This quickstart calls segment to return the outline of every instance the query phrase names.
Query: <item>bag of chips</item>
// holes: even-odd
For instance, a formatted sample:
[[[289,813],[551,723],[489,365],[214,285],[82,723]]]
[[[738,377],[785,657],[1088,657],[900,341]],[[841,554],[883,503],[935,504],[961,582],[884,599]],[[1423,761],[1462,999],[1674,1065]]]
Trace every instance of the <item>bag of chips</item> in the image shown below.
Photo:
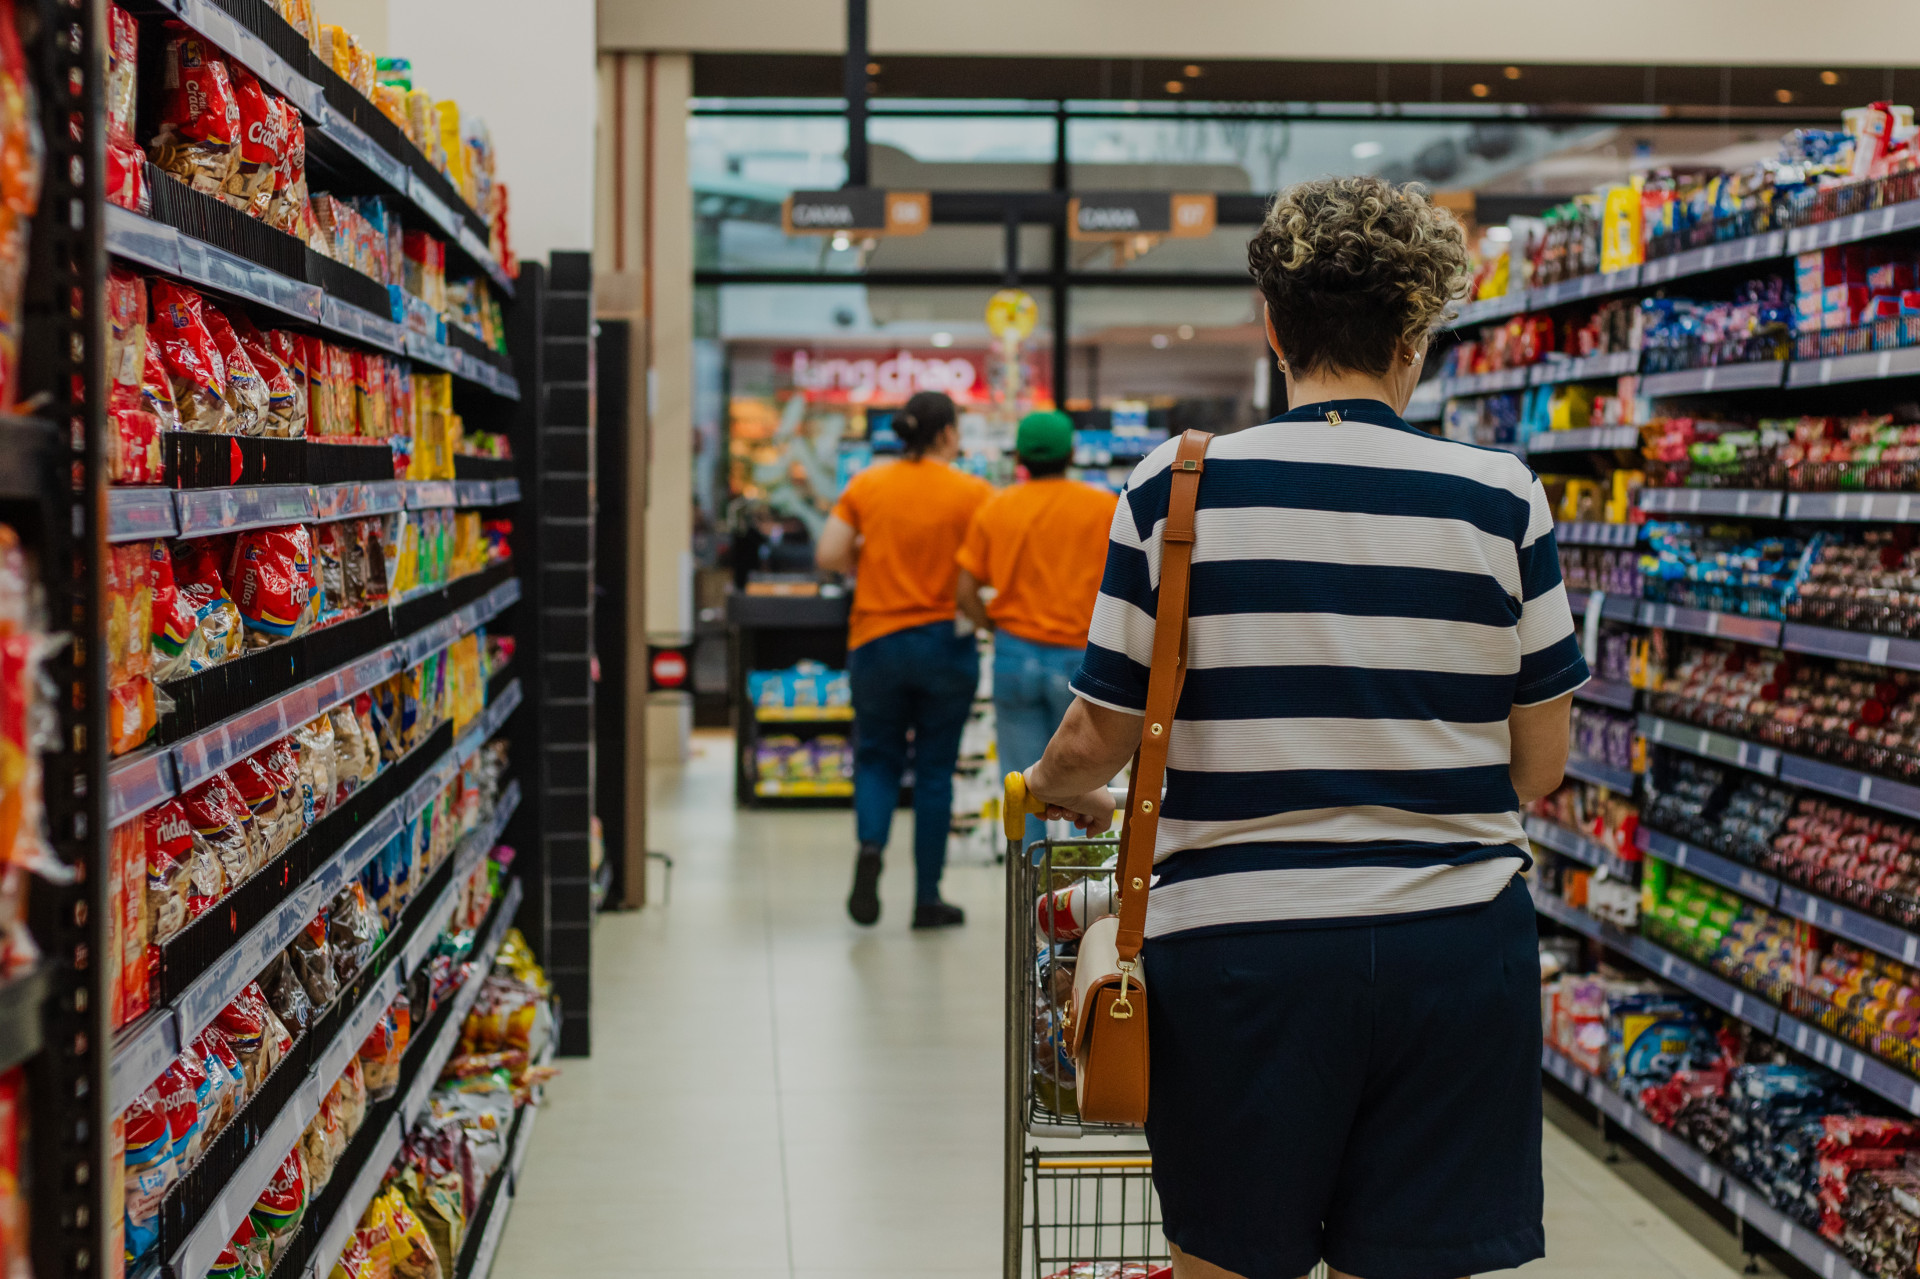
[[[294,436],[296,406],[304,397],[269,341],[244,314],[237,313],[229,319],[240,346],[263,384],[267,396],[259,434],[273,438],[289,438]]]
[[[107,200],[140,213],[147,213],[151,201],[145,178],[145,157],[137,145],[134,134],[138,44],[138,24],[132,14],[117,5],[108,4],[108,63],[106,86]]]
[[[329,940],[330,914],[323,910],[296,935],[287,952],[292,967],[315,1006],[325,1008],[339,995],[341,984],[335,968],[333,950]]]
[[[432,1245],[442,1274],[452,1276],[465,1230],[464,1191],[459,1173],[450,1170],[430,1177],[417,1167],[408,1167],[395,1179],[395,1183],[413,1214],[423,1226]]]
[[[185,792],[180,799],[194,831],[195,843],[209,854],[221,873],[221,896],[237,887],[264,858],[257,858],[254,849],[255,835],[251,810],[233,781],[226,772],[216,772],[203,782]]]
[[[168,376],[173,398],[183,429],[204,433],[234,433],[234,410],[229,397],[229,382],[221,351],[207,325],[205,300],[195,290],[158,278],[150,285],[152,316],[149,328],[149,355],[157,354]]]
[[[216,1028],[209,1027],[193,1040],[188,1056],[199,1073],[196,1080],[197,1100],[204,1133],[204,1144],[211,1145],[235,1113],[244,1093],[244,1077],[231,1074],[215,1046],[214,1039],[225,1039]],[[237,1056],[233,1056],[233,1065],[238,1068]],[[229,1044],[225,1052],[232,1057]]]
[[[318,580],[313,561],[309,529],[299,524],[244,531],[236,540],[228,580],[233,586],[235,601],[247,626],[250,642],[256,646],[307,632],[318,609]]]
[[[316,1010],[299,977],[289,952],[283,952],[265,970],[259,980],[269,1006],[291,1034],[297,1037],[304,1034],[311,1024]]]
[[[302,335],[286,330],[271,330],[265,335],[272,352],[287,374],[292,395],[289,411],[287,432],[289,438],[302,438],[309,433],[309,401],[308,340]]]
[[[393,1272],[392,1209],[391,1202],[384,1193],[376,1196],[366,1209],[354,1235],[355,1240],[367,1250],[373,1266],[373,1279],[392,1279]]]
[[[216,1015],[214,1024],[226,1038],[241,1065],[249,1094],[256,1092],[271,1072],[272,1061],[265,1022],[268,1009],[257,983],[252,983]]]
[[[134,272],[116,266],[109,269],[106,278],[105,303],[109,324],[107,352],[111,405],[138,405],[146,365],[148,297],[146,280]]]
[[[334,801],[336,807],[370,780],[377,769],[377,748],[373,748],[364,736],[351,704],[334,707],[328,714],[334,737],[336,787]]]
[[[123,405],[109,408],[108,469],[110,482],[123,485],[150,485],[164,483],[165,469],[161,440],[161,423],[157,416],[143,407]]]
[[[309,829],[332,810],[337,790],[335,734],[330,717],[324,715],[301,727],[291,739],[297,758],[300,800],[305,824]]]
[[[161,432],[176,431],[183,429],[180,415],[174,399],[170,378],[163,358],[155,351],[145,360],[141,385],[141,405],[154,415]]]
[[[151,619],[151,674],[156,681],[167,682],[189,673],[191,668],[187,649],[194,636],[196,621],[192,608],[178,588],[174,574],[172,555],[165,541],[157,540],[150,544],[149,576],[152,594]]]
[[[273,192],[266,217],[270,225],[303,241],[310,239],[310,219],[304,126],[299,110],[284,99],[275,99],[280,114],[283,139],[280,162],[274,175]]]
[[[203,321],[219,352],[225,372],[229,403],[233,410],[232,431],[243,436],[265,435],[269,395],[267,385],[240,344],[237,333],[225,313],[216,306],[203,306]]]
[[[388,1202],[390,1241],[394,1279],[442,1279],[447,1272],[442,1269],[431,1237],[397,1188],[390,1188],[383,1196]]]
[[[287,843],[302,836],[309,825],[296,744],[289,738],[281,738],[254,756],[278,791],[281,809],[287,826]]]
[[[362,1237],[362,1232],[356,1231],[347,1242],[327,1279],[381,1279],[375,1272],[373,1260]]]
[[[313,1193],[318,1194],[325,1186],[347,1144],[348,1138],[340,1112],[340,1105],[336,1090],[330,1090],[322,1099],[321,1104],[301,1135],[299,1148],[310,1179]]]
[[[122,1117],[125,1140],[125,1249],[128,1259],[138,1260],[157,1244],[159,1208],[177,1174],[168,1115],[156,1085],[145,1090],[129,1104]]]
[[[236,64],[229,69],[239,122],[239,156],[224,188],[224,197],[229,204],[256,219],[266,219],[277,177],[285,158],[285,118],[277,96],[265,89],[251,71]]]
[[[397,1092],[400,1075],[401,1057],[397,1039],[397,1027],[390,1007],[361,1046],[358,1055],[363,1070],[368,1091],[374,1101],[385,1101]]]
[[[213,539],[195,539],[173,543],[171,559],[176,588],[183,606],[193,614],[193,631],[180,650],[185,673],[196,673],[235,658],[243,651],[244,629],[240,611],[229,596]],[[168,626],[178,625],[178,618],[169,618]]]
[[[160,130],[151,147],[154,164],[203,194],[221,198],[238,159],[240,116],[225,57],[210,42],[178,20],[165,23],[164,92]]]
[[[361,884],[356,881],[340,891],[329,906],[329,942],[332,950],[336,977],[343,986],[353,981],[370,960],[381,939],[379,922]]]
[[[269,1240],[272,1262],[276,1263],[293,1240],[305,1215],[308,1204],[307,1179],[300,1150],[296,1148],[288,1153],[273,1178],[259,1196],[250,1214],[254,1231]]]
[[[140,816],[147,857],[147,909],[155,944],[164,943],[178,933],[194,915],[189,902],[194,894],[189,865],[194,843],[194,830],[179,799],[170,799]]]
[[[153,1087],[167,1115],[174,1177],[184,1176],[198,1158],[200,1151],[200,1121],[195,1088],[182,1068],[183,1059],[176,1059],[162,1074]]]

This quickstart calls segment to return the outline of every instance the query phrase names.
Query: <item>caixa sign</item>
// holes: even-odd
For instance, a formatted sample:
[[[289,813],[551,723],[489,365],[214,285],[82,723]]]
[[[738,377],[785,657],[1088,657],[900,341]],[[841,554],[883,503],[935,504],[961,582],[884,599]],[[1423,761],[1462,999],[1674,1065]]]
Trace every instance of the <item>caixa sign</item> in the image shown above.
[[[891,191],[875,188],[846,188],[835,191],[795,191],[783,204],[783,228],[788,235],[824,235],[895,236],[924,234],[930,223],[930,195],[926,192]]]
[[[1155,192],[1102,192],[1081,194],[1068,201],[1069,237],[1078,240],[1118,240],[1138,236],[1158,238],[1190,238],[1204,236],[1215,230],[1216,212],[1215,197],[1210,194]]]

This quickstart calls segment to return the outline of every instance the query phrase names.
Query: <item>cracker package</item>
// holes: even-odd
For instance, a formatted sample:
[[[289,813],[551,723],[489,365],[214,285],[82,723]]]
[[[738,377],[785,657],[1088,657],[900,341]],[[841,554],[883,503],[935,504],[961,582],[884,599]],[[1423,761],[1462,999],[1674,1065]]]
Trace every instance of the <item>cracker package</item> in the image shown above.
[[[257,436],[267,433],[268,386],[240,344],[237,333],[228,317],[219,308],[208,305],[203,310],[204,323],[220,354],[226,377],[229,403],[233,410],[232,428],[234,433],[245,436]]]
[[[239,155],[223,191],[227,202],[253,218],[264,220],[272,200],[276,178],[285,159],[285,116],[278,98],[247,69],[236,64],[228,68],[238,112],[239,130]]]
[[[164,91],[160,130],[152,145],[152,158],[157,166],[204,195],[223,198],[238,158],[240,139],[240,113],[225,57],[210,42],[178,20],[165,22]]]
[[[152,316],[149,328],[150,356],[158,354],[169,379],[173,401],[183,429],[206,433],[234,433],[234,408],[229,397],[228,376],[220,350],[206,324],[204,299],[195,290],[158,278],[150,285]]]

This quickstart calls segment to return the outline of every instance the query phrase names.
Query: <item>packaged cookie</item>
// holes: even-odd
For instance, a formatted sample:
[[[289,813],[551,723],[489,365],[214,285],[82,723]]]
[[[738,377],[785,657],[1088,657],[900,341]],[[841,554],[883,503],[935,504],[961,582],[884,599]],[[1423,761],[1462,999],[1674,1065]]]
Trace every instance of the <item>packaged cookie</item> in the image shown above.
[[[204,195],[224,198],[229,179],[238,160],[240,115],[225,56],[202,36],[177,20],[164,23],[163,97],[160,129],[150,151],[155,165]]]
[[[233,411],[232,431],[243,436],[257,436],[265,433],[269,397],[267,385],[240,344],[237,333],[225,313],[215,306],[203,305],[203,321],[219,352],[225,372],[229,403]]]
[[[204,299],[195,290],[158,278],[150,286],[152,313],[148,331],[150,359],[157,354],[168,377],[173,401],[183,429],[205,433],[234,433],[234,412],[229,397],[227,372],[220,351],[206,325]]]

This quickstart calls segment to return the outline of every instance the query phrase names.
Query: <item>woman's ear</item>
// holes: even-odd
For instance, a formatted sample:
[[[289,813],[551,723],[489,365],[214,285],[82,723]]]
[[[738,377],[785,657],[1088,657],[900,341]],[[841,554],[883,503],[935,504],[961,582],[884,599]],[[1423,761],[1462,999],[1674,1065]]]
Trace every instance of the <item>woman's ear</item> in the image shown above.
[[[1286,355],[1282,349],[1272,319],[1270,310],[1263,301],[1263,321],[1268,343],[1274,353],[1280,369],[1285,372],[1288,367]]]

